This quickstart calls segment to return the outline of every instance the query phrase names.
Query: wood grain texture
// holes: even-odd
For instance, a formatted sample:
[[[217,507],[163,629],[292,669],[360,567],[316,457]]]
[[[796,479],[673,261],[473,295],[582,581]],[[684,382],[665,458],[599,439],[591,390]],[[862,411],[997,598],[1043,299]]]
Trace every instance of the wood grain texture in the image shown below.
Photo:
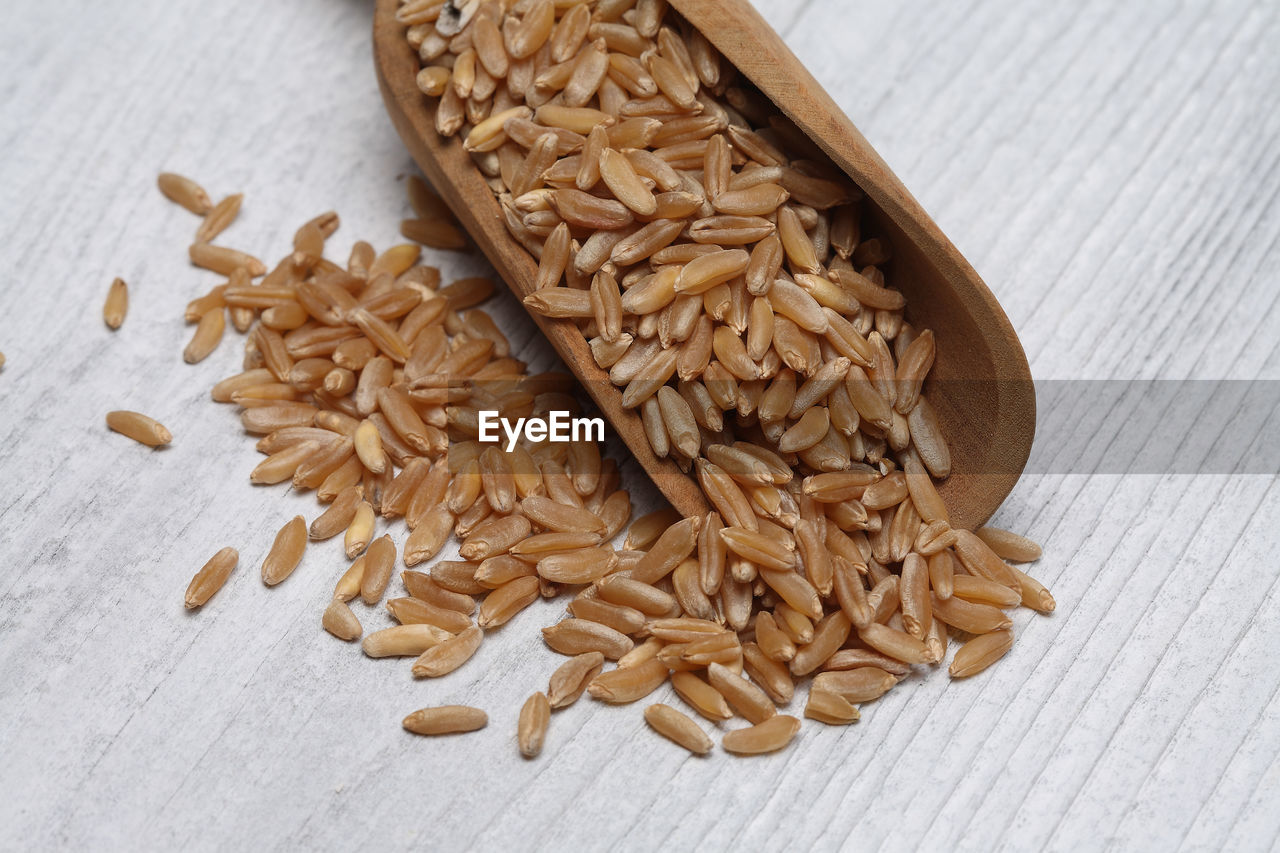
[[[207,4],[199,9],[143,0],[127,6],[7,6],[0,10],[0,134],[5,280],[0,292],[0,474],[0,842],[0,848],[438,847],[445,849],[767,847],[782,837],[820,849],[1268,849],[1280,834],[1280,682],[1274,660],[1280,637],[1280,489],[1274,476],[1037,474],[1024,477],[994,521],[1041,540],[1047,554],[1036,569],[1060,601],[1053,617],[1017,616],[1015,647],[998,666],[968,682],[918,676],[870,706],[852,729],[806,726],[789,752],[750,761],[692,758],[648,732],[638,709],[583,702],[554,715],[541,759],[521,761],[513,737],[519,706],[556,665],[536,634],[560,609],[541,604],[489,637],[469,666],[432,684],[412,682],[403,661],[371,661],[320,631],[320,614],[342,561],[336,542],[313,547],[288,581],[268,592],[255,576],[276,529],[293,514],[316,515],[313,500],[247,484],[255,458],[232,413],[207,401],[207,388],[240,360],[229,344],[195,367],[182,364],[182,306],[214,279],[188,266],[184,251],[198,220],[160,198],[153,177],[160,168],[192,173],[215,195],[246,190],[244,212],[222,241],[270,257],[283,252],[296,225],[331,206],[343,214],[337,252],[359,236],[387,245],[407,209],[398,177],[412,166],[381,106],[369,54],[369,3],[350,0]],[[991,286],[1020,333],[1036,379],[1120,377],[1280,378],[1280,204],[1280,10],[1260,0],[1200,4],[811,2],[761,4],[762,11]],[[451,702],[484,706],[492,722],[475,736],[427,740],[403,734],[398,721],[414,708]],[[192,572],[224,544],[240,548],[242,565],[203,613],[185,614],[181,595]],[[117,407],[146,411],[174,430],[173,447],[153,452],[103,430],[102,414]],[[504,296],[494,310],[520,354],[539,368],[555,362],[521,308]],[[100,302],[115,275],[130,282],[131,314],[117,334],[103,327]],[[483,261],[435,254],[449,277],[484,271]],[[643,507],[657,500],[630,463],[623,473]],[[367,629],[386,618],[358,606]]]

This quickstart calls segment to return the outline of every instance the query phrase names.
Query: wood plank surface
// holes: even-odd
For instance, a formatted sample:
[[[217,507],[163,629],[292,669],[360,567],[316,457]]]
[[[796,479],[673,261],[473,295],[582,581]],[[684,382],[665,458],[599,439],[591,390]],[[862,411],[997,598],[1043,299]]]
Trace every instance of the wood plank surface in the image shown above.
[[[0,849],[653,849],[1269,849],[1280,834],[1279,493],[1276,475],[1075,469],[1059,455],[1025,476],[994,522],[1041,540],[1046,554],[1035,570],[1057,595],[1057,614],[1015,616],[1018,643],[1000,665],[968,682],[919,673],[844,729],[807,725],[791,750],[756,760],[694,759],[648,732],[638,708],[583,702],[554,716],[543,757],[522,761],[513,738],[518,708],[558,662],[537,635],[564,603],[541,603],[489,637],[470,665],[438,682],[413,682],[403,662],[374,660],[320,632],[319,617],[343,561],[336,541],[313,546],[293,578],[268,592],[257,574],[274,532],[293,514],[316,515],[315,499],[247,483],[257,459],[232,412],[209,401],[208,387],[240,364],[238,336],[196,367],[182,364],[182,307],[217,279],[188,265],[185,250],[199,220],[159,196],[153,178],[162,168],[193,174],[215,195],[245,191],[244,212],[222,241],[275,260],[300,222],[333,207],[344,221],[332,244],[341,257],[355,239],[396,242],[410,163],[381,107],[369,53],[370,3],[344,0],[179,4],[142,0],[127,4],[9,4],[0,10],[0,231],[5,272],[0,292],[0,618]],[[1280,379],[1280,19],[1280,5],[1257,0],[1212,3],[769,1],[763,11],[997,294],[1021,335],[1036,379]],[[403,733],[398,721],[416,707],[454,702],[484,706],[492,721],[477,735],[427,740]],[[185,613],[181,595],[194,569],[225,544],[240,548],[242,564],[203,613]],[[147,411],[174,430],[173,447],[154,452],[105,431],[103,415],[115,407]],[[554,358],[520,308],[503,294],[493,308],[520,357],[545,368]],[[129,281],[133,306],[119,333],[104,328],[100,304],[115,275]],[[435,254],[448,279],[486,270],[473,256]],[[636,468],[623,464],[639,512],[658,503]],[[361,608],[367,630],[388,620]]]

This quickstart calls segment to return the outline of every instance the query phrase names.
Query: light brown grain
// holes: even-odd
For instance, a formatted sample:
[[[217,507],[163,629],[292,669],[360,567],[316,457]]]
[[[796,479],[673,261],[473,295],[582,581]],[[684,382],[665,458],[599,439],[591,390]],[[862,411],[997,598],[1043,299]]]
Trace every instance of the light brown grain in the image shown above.
[[[426,624],[412,624],[395,626],[376,631],[365,637],[362,645],[364,653],[369,657],[416,656],[450,639],[453,635],[435,626]]]
[[[157,179],[157,184],[160,190],[166,197],[195,214],[203,216],[210,212],[213,206],[211,201],[206,191],[192,179],[173,173],[160,173]]]
[[[223,586],[238,562],[238,553],[235,548],[225,547],[217,552],[193,577],[188,586],[185,596],[185,605],[189,610],[203,606]]]
[[[1011,630],[1004,629],[976,637],[963,645],[957,652],[949,668],[950,675],[954,678],[969,677],[984,670],[1001,657],[1011,648],[1014,637]]]
[[[728,752],[741,755],[763,754],[777,751],[787,746],[798,732],[800,728],[800,721],[795,717],[784,715],[776,715],[748,728],[734,730],[725,734],[722,740],[722,746]]]
[[[860,720],[860,711],[841,695],[815,686],[810,691],[804,711],[805,717],[830,725],[846,725]]]
[[[119,329],[123,323],[128,309],[128,286],[122,278],[115,278],[110,285],[104,304],[103,313],[104,322],[111,330]]]
[[[405,717],[401,724],[407,731],[421,735],[437,735],[472,732],[485,727],[488,721],[487,714],[482,710],[470,706],[448,705],[417,710]]]
[[[634,647],[634,642],[627,636],[606,626],[580,619],[571,618],[542,629],[543,639],[549,647],[562,654],[575,656],[594,651],[599,652],[609,659],[616,660]]]
[[[352,641],[360,637],[363,630],[359,620],[346,603],[338,598],[334,598],[325,609],[322,618],[322,626],[327,632],[344,641]]]
[[[585,691],[589,683],[602,671],[605,658],[602,653],[594,651],[578,655],[565,662],[551,676],[547,692],[550,708],[557,709],[573,704]]]
[[[119,410],[110,412],[106,416],[107,427],[112,430],[150,447],[157,447],[169,444],[173,440],[170,431],[157,421],[138,412]]]
[[[633,702],[646,696],[666,682],[669,672],[667,666],[658,659],[651,659],[641,664],[624,669],[616,669],[599,674],[587,685],[587,692],[594,698],[608,703],[621,704]]]
[[[295,516],[280,529],[262,565],[261,573],[264,584],[272,587],[284,580],[294,571],[301,561],[305,551],[307,540],[307,528],[303,516]]]
[[[550,706],[547,695],[541,692],[535,692],[524,703],[519,714],[517,726],[517,741],[521,754],[527,758],[537,757],[543,748],[550,721]]]
[[[644,717],[651,728],[678,745],[697,755],[705,755],[714,747],[710,737],[688,716],[669,706],[662,704],[655,704],[645,708]]]
[[[479,627],[471,626],[461,632],[422,652],[412,665],[412,672],[415,677],[439,677],[454,671],[472,657],[479,648],[483,637],[483,632]]]
[[[365,604],[370,605],[376,604],[382,597],[394,570],[396,558],[396,547],[389,533],[371,542],[362,558],[365,562],[360,583],[360,595]]]

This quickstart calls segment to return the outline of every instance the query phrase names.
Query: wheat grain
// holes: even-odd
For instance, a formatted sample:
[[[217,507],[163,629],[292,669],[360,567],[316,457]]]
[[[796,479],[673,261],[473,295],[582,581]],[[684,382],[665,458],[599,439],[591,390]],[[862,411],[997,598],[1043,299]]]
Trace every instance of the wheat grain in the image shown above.
[[[260,260],[242,251],[197,241],[189,246],[189,255],[191,262],[195,265],[230,277],[237,269],[245,269],[253,278],[266,274],[266,268]]]
[[[846,725],[860,720],[860,710],[837,693],[815,687],[809,693],[804,712],[805,717],[830,725]]]
[[[599,652],[609,659],[617,660],[633,648],[634,644],[630,638],[611,628],[597,623],[575,618],[569,618],[542,630],[544,640],[551,649],[562,654],[575,656],[594,651]]]
[[[671,672],[670,678],[675,692],[700,714],[710,720],[719,721],[729,719],[733,714],[723,695],[713,687],[693,673],[686,671]]]
[[[419,521],[415,521],[412,531],[403,545],[405,566],[417,565],[436,556],[442,549],[452,533],[455,519],[453,515],[446,507],[437,506],[432,509]],[[413,519],[413,511],[411,506],[409,518]]]
[[[336,637],[345,641],[353,641],[361,636],[363,629],[358,619],[345,602],[338,598],[334,598],[327,606],[322,617],[322,626],[329,633]]]
[[[951,598],[944,600],[935,597],[932,603],[935,616],[948,625],[962,631],[977,634],[982,634],[1007,628],[1012,624],[1008,617],[999,608],[986,604],[976,603],[965,600],[955,593]]]
[[[344,551],[349,559],[353,559],[364,551],[372,539],[375,522],[375,515],[372,505],[366,500],[361,500],[356,507],[350,523],[347,527],[344,538]],[[362,589],[364,585],[362,580]]]
[[[973,603],[989,605],[1000,608],[1015,607],[1023,601],[1022,589],[1014,590],[1001,584],[977,576],[964,574],[955,576],[952,582],[953,595],[957,598]]]
[[[650,616],[667,616],[679,609],[674,596],[652,585],[638,581],[631,577],[615,575],[605,578],[596,585],[599,597],[611,603],[633,608]]]
[[[841,610],[835,610],[818,622],[815,627],[813,640],[799,649],[790,663],[790,671],[797,676],[809,674],[821,666],[842,646],[852,630],[852,624],[848,616]]]
[[[254,468],[250,475],[250,481],[257,484],[276,484],[292,478],[299,467],[315,453],[319,446],[315,441],[307,440],[284,448],[272,454]]]
[[[872,701],[883,695],[897,683],[897,677],[885,670],[872,666],[867,666],[845,670],[825,671],[814,677],[813,689],[831,692],[841,696],[850,703],[860,703]]]
[[[471,732],[486,726],[488,721],[487,714],[482,710],[468,706],[450,705],[417,710],[405,717],[402,724],[406,730],[419,735],[436,735]]]
[[[365,554],[355,559],[342,575],[335,586],[333,597],[345,603],[359,595],[366,561]]]
[[[957,652],[949,668],[949,673],[953,678],[968,677],[981,672],[1005,654],[1012,647],[1013,635],[1012,630],[1004,629],[981,635],[964,644]]]
[[[371,543],[363,556],[365,564],[360,583],[360,595],[365,604],[372,605],[380,601],[389,582],[395,566],[396,550],[394,542],[389,535],[384,535]]]
[[[413,597],[390,599],[386,604],[387,611],[401,624],[430,624],[456,634],[466,630],[472,624],[469,617],[456,611],[438,607],[429,603]]]
[[[517,729],[517,740],[521,754],[527,758],[537,757],[542,750],[550,720],[550,707],[547,696],[539,691],[529,697],[522,707],[519,715]]]
[[[857,629],[858,637],[869,647],[899,661],[912,664],[929,663],[935,662],[930,652],[922,641],[904,632],[879,623],[873,623]],[[938,602],[934,602],[935,614]]]
[[[1042,552],[1039,545],[1027,538],[1003,529],[987,526],[975,530],[974,534],[984,542],[1002,559],[1020,563],[1031,562],[1039,559]]]
[[[460,556],[469,560],[481,560],[506,552],[513,546],[530,535],[531,527],[529,520],[521,515],[511,515],[484,522],[471,532],[465,539],[459,550]]]
[[[307,536],[307,529],[303,516],[296,516],[280,529],[262,566],[262,578],[265,585],[274,586],[288,577],[300,563],[306,548]]]
[[[428,575],[415,571],[406,571],[400,574],[405,587],[411,596],[438,607],[451,610],[468,615],[476,610],[476,601],[468,595],[454,592],[445,589],[438,584]]]
[[[161,173],[157,179],[157,184],[160,190],[166,197],[197,215],[203,216],[209,213],[213,206],[207,192],[194,181],[189,178],[173,173]]]
[[[446,561],[437,562],[432,568],[431,577],[437,584],[446,589],[460,594],[471,595],[480,595],[486,592],[487,588],[475,581],[475,573],[479,564],[472,561]]]
[[[588,684],[587,691],[592,697],[613,704],[623,704],[636,701],[648,695],[666,682],[669,674],[668,666],[657,659],[651,659],[632,667],[612,670],[598,675]]]
[[[543,495],[534,494],[521,500],[521,513],[531,521],[549,531],[567,532],[604,533],[606,529],[606,522],[594,513],[582,508],[564,505],[551,500]]]
[[[603,577],[611,572],[617,567],[618,561],[616,554],[611,548],[582,548],[578,550],[551,553],[537,561],[537,572],[540,577],[552,582],[572,584],[581,584],[590,583]]]
[[[655,704],[645,708],[644,719],[655,731],[694,754],[705,755],[713,749],[713,743],[708,735],[689,717],[675,709],[663,704]]]
[[[213,400],[224,403],[232,402],[232,395],[239,391],[272,381],[274,377],[264,368],[256,368],[241,373],[223,380],[215,384],[210,392]]]
[[[363,652],[370,657],[409,656],[419,656],[425,651],[441,644],[455,636],[435,626],[427,624],[396,625],[374,632],[365,637],[362,644]]]
[[[1038,581],[1014,567],[1010,567],[1019,581],[1022,605],[1043,613],[1053,612],[1056,608],[1056,601],[1048,589]]]
[[[909,553],[902,563],[899,592],[903,623],[907,633],[922,640],[932,620],[932,612],[929,594],[929,573],[927,561],[917,553]]]
[[[744,670],[756,684],[760,686],[774,703],[781,705],[789,704],[793,696],[795,686],[790,673],[786,666],[765,656],[756,643],[748,642],[742,644],[742,661]]]
[[[712,663],[707,669],[710,685],[722,695],[738,714],[754,723],[759,723],[776,714],[776,708],[764,692],[720,663]]]
[[[901,577],[881,568],[883,575],[868,594],[867,601],[873,612],[873,621],[884,624],[892,617],[901,604]],[[871,565],[880,566],[874,561]]]
[[[123,323],[128,309],[128,287],[124,280],[117,277],[112,281],[104,304],[103,313],[104,323],[113,330],[119,329]]]
[[[238,215],[243,199],[243,194],[233,194],[225,197],[209,209],[197,230],[195,236],[196,242],[210,243],[233,223]]]
[[[662,641],[651,636],[638,645],[634,646],[632,650],[617,660],[617,669],[628,669],[639,665],[655,658],[660,654],[665,645]]]
[[[485,589],[495,589],[512,580],[521,577],[537,576],[535,565],[533,565],[509,553],[488,558],[478,564],[472,576],[476,584]]]
[[[380,434],[375,424],[366,418],[357,428],[354,438],[355,452],[364,466],[369,470],[375,473],[381,473],[386,469],[388,462]]]
[[[108,428],[147,446],[156,447],[167,445],[172,441],[172,433],[157,421],[140,413],[122,410],[108,412],[106,419]]]
[[[727,752],[743,755],[763,754],[779,750],[787,746],[798,732],[800,727],[800,721],[794,717],[783,715],[776,715],[750,727],[736,730],[726,733],[722,740],[722,746]]]
[[[511,580],[489,593],[482,603],[477,623],[482,628],[492,628],[506,623],[517,613],[529,606],[539,597],[540,589],[538,578],[534,575]]]
[[[652,584],[662,579],[691,554],[696,545],[702,518],[694,517],[680,520],[666,529],[648,549],[646,554],[632,570],[630,579],[636,583]]]
[[[632,523],[628,531],[624,546],[627,550],[648,551],[651,547],[666,530],[681,520],[682,516],[672,508],[668,507],[656,510],[637,519]]]
[[[756,640],[763,653],[772,660],[784,663],[788,662],[794,658],[797,652],[796,646],[789,636],[779,628],[772,614],[768,611],[760,611],[757,615],[755,621],[755,630]]]
[[[578,655],[565,662],[551,676],[547,692],[550,708],[555,709],[566,707],[576,701],[586,689],[588,684],[603,670],[604,654],[594,651]]]
[[[192,257],[230,277],[191,307],[192,321],[225,307],[241,331],[260,318],[246,345],[246,377],[220,383],[214,394],[243,407],[242,421],[270,455],[255,479],[289,478],[335,504],[312,525],[312,536],[345,530],[353,555],[373,538],[374,512],[407,520],[406,565],[431,559],[456,535],[461,558],[402,575],[410,596],[387,603],[401,627],[437,630],[415,668],[425,676],[450,670],[469,657],[481,635],[565,584],[588,584],[568,606],[572,617],[544,631],[548,646],[581,657],[549,686],[548,708],[573,701],[589,682],[599,698],[629,702],[670,678],[687,701],[712,719],[727,716],[730,703],[759,723],[794,695],[793,669],[847,687],[870,668],[890,679],[945,653],[946,633],[934,601],[984,627],[971,608],[1018,601],[1049,610],[1049,592],[953,529],[934,482],[950,471],[944,437],[922,389],[943,342],[903,321],[904,297],[882,267],[894,256],[886,239],[864,231],[859,192],[802,135],[732,76],[708,42],[653,0],[584,4],[529,0],[509,9],[413,0],[398,12],[424,65],[418,85],[436,98],[436,128],[459,136],[496,194],[510,232],[541,261],[531,309],[576,324],[627,406],[639,409],[654,447],[697,476],[715,512],[692,520],[666,514],[636,521],[621,552],[603,543],[627,525],[631,502],[594,444],[502,451],[476,442],[480,410],[493,408],[510,418],[570,409],[567,376],[530,376],[491,317],[472,308],[494,292],[489,279],[463,279],[444,287],[412,242],[381,253],[358,241],[344,267],[323,258],[338,217],[326,213],[298,229],[291,252],[256,285],[265,268],[250,256],[207,244],[235,214],[229,198],[205,218]],[[443,202],[413,177],[405,236],[434,245],[461,246],[462,234]],[[380,599],[396,550],[385,536],[352,564],[334,590],[339,600],[367,590]],[[848,697],[826,688],[812,690],[806,714],[835,723],[857,716]],[[791,740],[797,720],[726,735],[752,752]],[[954,556],[968,573],[956,592]],[[605,655],[619,660],[619,670],[602,673]],[[539,730],[521,722],[520,745]],[[840,649],[855,628],[861,645]]]
[[[839,651],[829,659],[824,666],[824,671],[835,671],[856,669],[862,667],[874,667],[885,671],[897,676],[904,676],[910,672],[910,665],[904,663],[869,649],[861,648],[847,648]]]
[[[343,489],[324,512],[312,522],[309,532],[310,539],[321,540],[327,539],[344,531],[349,527],[362,500],[360,487],[352,485]]]
[[[413,663],[412,672],[415,677],[438,677],[454,671],[471,658],[478,649],[483,638],[483,632],[479,627],[471,626],[440,643],[425,650]]]
[[[185,605],[189,610],[203,606],[223,586],[238,562],[238,553],[234,548],[226,547],[216,553],[193,577],[188,586],[185,596]]]
[[[970,531],[957,530],[954,552],[966,569],[971,573],[1015,589],[1020,589],[1021,586],[1011,566],[1006,563],[981,539]]]

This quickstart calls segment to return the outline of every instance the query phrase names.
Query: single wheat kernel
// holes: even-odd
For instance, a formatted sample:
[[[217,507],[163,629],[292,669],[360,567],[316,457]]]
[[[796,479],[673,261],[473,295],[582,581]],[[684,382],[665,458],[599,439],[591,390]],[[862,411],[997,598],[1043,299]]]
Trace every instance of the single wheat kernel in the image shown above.
[[[460,633],[439,644],[425,650],[411,666],[414,677],[438,677],[454,671],[471,658],[478,649],[483,638],[483,632],[479,627],[469,626]]]
[[[541,692],[536,692],[529,697],[522,707],[518,718],[517,739],[521,754],[527,758],[533,758],[540,754],[543,747],[550,719],[550,706],[547,695]]]
[[[364,551],[371,541],[375,523],[375,515],[371,504],[366,500],[361,500],[357,506],[351,521],[346,530],[344,541],[344,549],[348,559],[353,559]],[[364,586],[362,581],[362,592]]]
[[[453,635],[435,626],[424,624],[394,626],[377,631],[365,637],[362,645],[365,654],[371,657],[406,656],[418,656],[429,649],[451,639]]]
[[[981,672],[1005,654],[1011,648],[1014,637],[1011,630],[1005,629],[978,636],[963,645],[956,654],[949,668],[950,675],[955,678],[971,676]]]
[[[104,321],[108,327],[114,330],[120,328],[124,321],[128,308],[128,286],[122,278],[115,278],[111,284],[104,304],[103,313]]]
[[[358,619],[345,602],[335,597],[329,604],[323,613],[322,624],[325,630],[334,636],[345,641],[352,641],[360,637],[362,632],[362,627]]]
[[[557,709],[566,707],[576,701],[586,689],[588,684],[602,671],[605,658],[602,653],[593,651],[578,655],[565,662],[551,676],[547,692],[550,708]]]
[[[722,740],[722,745],[727,752],[743,755],[762,754],[776,751],[788,745],[800,728],[800,722],[797,718],[785,715],[776,715],[748,728],[731,731],[725,734]]]
[[[238,553],[234,548],[226,547],[217,552],[193,577],[187,589],[185,597],[185,606],[190,610],[204,605],[224,584],[238,561]]]
[[[469,706],[451,705],[420,709],[405,717],[402,724],[407,731],[422,735],[435,735],[470,732],[487,726],[488,718],[484,711]]]
[[[107,426],[112,430],[151,447],[156,447],[170,444],[173,435],[162,424],[147,416],[136,412],[120,410],[109,412],[106,417]]]
[[[301,561],[306,548],[307,538],[307,528],[303,516],[296,516],[280,529],[262,566],[262,579],[267,586],[274,586],[288,577]]]
[[[158,187],[166,197],[197,215],[204,216],[212,210],[213,205],[206,191],[191,179],[174,173],[161,173],[157,179]]]
[[[713,743],[709,736],[689,717],[675,709],[663,704],[654,704],[645,709],[644,716],[646,721],[655,731],[677,744],[697,755],[706,755],[713,747]]]

